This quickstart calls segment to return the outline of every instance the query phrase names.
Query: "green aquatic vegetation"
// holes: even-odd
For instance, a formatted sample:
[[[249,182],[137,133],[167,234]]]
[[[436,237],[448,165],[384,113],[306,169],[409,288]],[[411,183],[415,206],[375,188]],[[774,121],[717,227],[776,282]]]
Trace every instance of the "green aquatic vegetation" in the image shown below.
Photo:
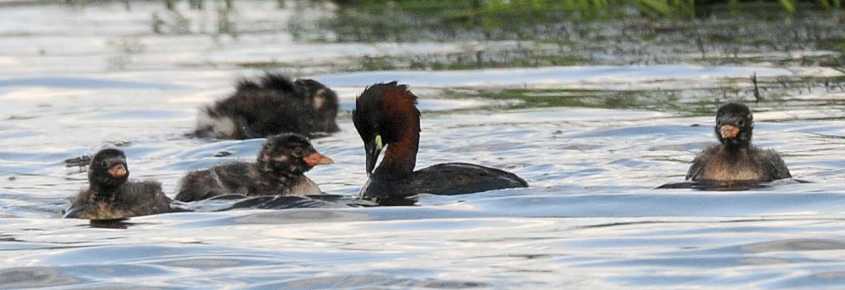
[[[637,109],[678,110],[679,97],[676,91],[644,90],[617,90],[559,89],[490,89],[473,92],[461,91],[449,91],[447,95],[460,98],[482,98],[500,100],[519,100],[511,104],[511,108],[563,107],[581,107],[627,109]]]
[[[245,62],[241,62],[235,63],[236,66],[244,68],[257,69],[270,69],[282,67],[292,67],[296,66],[295,64],[286,62],[274,61],[263,61]]]
[[[399,1],[375,0],[337,1],[338,5],[332,12],[312,19],[312,23],[297,19],[289,25],[297,40],[324,42],[398,42],[402,43],[425,42],[473,42],[474,48],[460,52],[414,53],[396,56],[373,55],[349,62],[360,69],[401,69],[424,70],[581,65],[646,65],[676,63],[698,63],[716,65],[762,62],[786,65],[819,65],[836,67],[842,55],[839,45],[845,37],[845,30],[840,29],[844,14],[822,10],[822,5],[804,2],[796,4],[794,14],[782,9],[779,2],[697,2],[690,0],[651,0],[639,1],[587,0],[557,1],[538,0],[440,1],[407,0]],[[819,49],[836,51],[836,55],[805,53]],[[505,47],[501,43],[517,41],[526,45]],[[832,1],[829,7],[838,7]]]
[[[311,72],[374,70],[453,70],[491,68],[590,65],[644,65],[689,63],[709,65],[745,65],[751,63],[763,63],[787,66],[820,66],[842,68],[845,63],[845,30],[841,29],[845,13],[823,10],[841,8],[839,1],[829,0],[794,2],[794,13],[784,10],[780,2],[664,0],[479,0],[461,1],[431,0],[314,0],[280,1],[278,7],[298,17],[271,17],[254,22],[248,18],[250,5],[235,1],[213,0],[173,1],[151,12],[148,29],[154,34],[174,35],[197,34],[225,40],[271,33],[289,33],[295,42],[414,43],[441,42],[452,48],[435,51],[413,50],[403,53],[375,51],[367,56],[344,56],[329,60],[278,62],[272,60],[233,64],[242,67],[262,69],[301,69]],[[132,65],[130,57],[109,59],[111,67],[119,68]],[[224,60],[213,60],[210,66],[234,65]],[[81,1],[70,1],[77,6],[94,5]],[[205,14],[194,10],[209,10]],[[818,53],[820,49],[833,53]]]
[[[617,109],[631,109],[669,112],[685,116],[702,116],[711,115],[720,104],[731,101],[739,101],[752,104],[756,111],[811,109],[821,105],[831,109],[845,110],[845,101],[838,98],[817,96],[810,99],[799,97],[806,94],[825,95],[832,93],[845,93],[845,77],[817,78],[782,78],[758,80],[760,98],[756,97],[753,84],[749,78],[740,78],[728,80],[716,87],[695,89],[663,89],[621,90],[551,88],[547,89],[525,88],[495,88],[475,90],[445,90],[444,96],[454,98],[479,98],[497,100],[509,100],[515,102],[505,102],[509,108],[574,107]]]
[[[555,51],[524,49],[506,49],[502,50],[487,50],[440,54],[430,54],[406,56],[385,56],[373,57],[365,56],[355,61],[360,62],[360,67],[352,67],[351,70],[363,70],[367,71],[380,70],[456,70],[475,69],[521,67],[565,66],[588,63],[585,59]]]
[[[516,19],[529,17],[541,21],[563,16],[593,20],[602,19],[611,19],[618,16],[635,14],[653,17],[676,17],[685,18],[696,17],[700,11],[707,11],[716,7],[725,6],[733,12],[739,13],[756,9],[756,5],[748,5],[749,2],[735,0],[721,1],[671,0],[483,0],[461,1],[439,0],[373,0],[343,1],[334,1],[344,9],[357,9],[374,11],[413,11],[415,14],[440,17],[447,22],[460,22],[488,27],[501,27]],[[795,0],[778,0],[776,5],[783,12],[794,13],[802,9],[812,9],[819,8],[828,10],[842,8],[841,0],[820,0],[807,3],[799,3]]]

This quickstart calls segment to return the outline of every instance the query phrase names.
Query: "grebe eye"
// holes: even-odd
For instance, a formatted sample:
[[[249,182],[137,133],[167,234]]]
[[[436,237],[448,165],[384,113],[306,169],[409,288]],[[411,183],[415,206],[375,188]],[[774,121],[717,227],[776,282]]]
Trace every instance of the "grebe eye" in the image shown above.
[[[745,122],[744,120],[740,120],[738,123],[738,124],[740,127],[744,127],[745,126]]]
[[[101,164],[103,168],[108,167],[108,162],[106,161],[102,161]]]

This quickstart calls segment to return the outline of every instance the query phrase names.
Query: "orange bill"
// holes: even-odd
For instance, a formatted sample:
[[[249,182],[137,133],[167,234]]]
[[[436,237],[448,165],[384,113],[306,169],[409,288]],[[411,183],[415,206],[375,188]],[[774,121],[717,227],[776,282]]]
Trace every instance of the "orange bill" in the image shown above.
[[[720,128],[720,134],[723,139],[735,139],[741,130],[735,126],[731,125],[722,125]]]
[[[126,176],[128,172],[123,164],[116,164],[108,169],[108,173],[113,177],[122,177]]]
[[[325,165],[334,163],[334,161],[330,158],[317,152],[316,152],[303,157],[303,161],[310,166]]]

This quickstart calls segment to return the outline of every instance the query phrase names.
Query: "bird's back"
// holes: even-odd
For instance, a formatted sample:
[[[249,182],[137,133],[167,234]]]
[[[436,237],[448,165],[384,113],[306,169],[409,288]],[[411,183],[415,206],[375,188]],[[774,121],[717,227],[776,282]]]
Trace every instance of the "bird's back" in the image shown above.
[[[410,177],[397,180],[384,180],[377,177],[371,179],[363,191],[364,198],[379,200],[399,199],[422,193],[441,195],[457,195],[501,189],[527,187],[528,185],[526,181],[514,174],[503,170],[467,163],[442,163],[415,171]]]
[[[163,193],[161,184],[154,181],[138,181],[134,182],[127,182],[119,187],[113,200],[97,200],[93,197],[96,193],[89,190],[85,190],[80,193],[72,203],[70,208],[65,213],[65,218],[78,218],[94,220],[115,220],[126,219],[132,217],[164,213],[176,211],[170,206],[171,200]]]
[[[745,150],[731,153],[721,145],[714,145],[701,152],[694,160],[687,174],[687,180],[698,181],[723,182],[767,182],[792,177],[784,162],[776,152],[772,150],[759,149],[755,147],[751,147]]]
[[[336,110],[331,110],[334,114],[324,115],[308,104],[311,96],[305,96],[306,90],[283,76],[274,74],[267,74],[259,82],[247,80],[242,81],[238,85],[236,91],[230,96],[202,109],[196,135],[239,139],[263,137],[281,133],[295,133],[312,136],[320,132],[332,133],[339,130],[335,122]],[[325,101],[336,107],[336,95],[331,94],[334,99]]]

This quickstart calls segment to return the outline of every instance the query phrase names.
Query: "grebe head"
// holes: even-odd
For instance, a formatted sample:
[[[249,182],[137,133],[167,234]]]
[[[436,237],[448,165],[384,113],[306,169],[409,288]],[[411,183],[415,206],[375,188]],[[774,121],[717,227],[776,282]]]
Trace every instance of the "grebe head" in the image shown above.
[[[716,115],[716,121],[715,132],[718,139],[721,143],[733,149],[746,148],[750,145],[753,128],[753,116],[751,111],[746,105],[738,103],[728,103],[719,108]]]
[[[353,122],[365,146],[366,162],[366,171],[369,175],[373,174],[377,160],[385,146],[389,146],[381,167],[390,166],[391,174],[409,174],[414,168],[418,146],[420,127],[419,123],[420,114],[416,106],[417,97],[404,85],[400,85],[395,82],[375,84],[365,89],[356,101],[356,108],[353,112]]]
[[[94,156],[89,166],[88,175],[90,186],[98,192],[104,194],[111,189],[117,188],[123,184],[128,180],[129,172],[127,165],[125,154],[121,150],[110,148],[101,150]]]
[[[303,174],[315,166],[328,164],[332,164],[333,160],[326,156],[319,153],[311,144],[306,137],[298,134],[282,134],[269,137],[258,154],[257,161],[258,167],[262,172],[286,176],[294,174]]]

